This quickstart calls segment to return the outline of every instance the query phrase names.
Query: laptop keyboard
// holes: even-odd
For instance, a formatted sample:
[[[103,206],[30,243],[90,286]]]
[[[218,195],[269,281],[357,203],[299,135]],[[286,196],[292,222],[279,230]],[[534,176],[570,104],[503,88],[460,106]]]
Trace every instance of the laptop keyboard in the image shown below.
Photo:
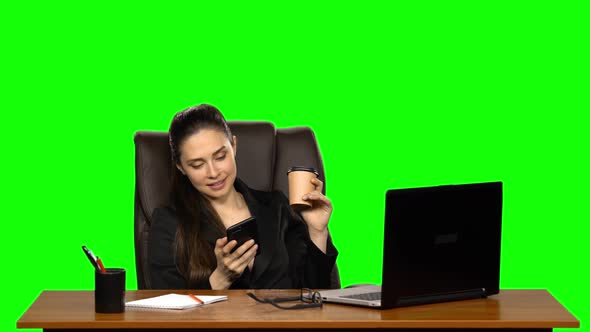
[[[381,292],[373,292],[369,293],[364,293],[339,296],[343,298],[357,299],[361,300],[372,301],[381,300]]]

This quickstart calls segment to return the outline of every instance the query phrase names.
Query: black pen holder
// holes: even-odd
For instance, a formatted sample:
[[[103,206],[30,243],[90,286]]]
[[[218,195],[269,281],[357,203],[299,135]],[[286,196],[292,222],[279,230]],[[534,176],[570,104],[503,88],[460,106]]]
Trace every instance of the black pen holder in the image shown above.
[[[125,311],[125,269],[119,268],[108,268],[105,273],[95,271],[95,313],[121,313]]]

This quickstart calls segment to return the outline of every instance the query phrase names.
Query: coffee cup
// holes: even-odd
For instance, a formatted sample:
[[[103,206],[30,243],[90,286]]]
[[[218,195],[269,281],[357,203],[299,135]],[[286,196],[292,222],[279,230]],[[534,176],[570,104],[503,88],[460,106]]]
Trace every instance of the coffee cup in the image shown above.
[[[302,197],[315,189],[315,186],[311,183],[311,179],[319,177],[319,173],[314,167],[294,166],[289,168],[287,173],[289,184],[289,203],[294,210],[299,211],[312,207],[311,203],[302,199]]]

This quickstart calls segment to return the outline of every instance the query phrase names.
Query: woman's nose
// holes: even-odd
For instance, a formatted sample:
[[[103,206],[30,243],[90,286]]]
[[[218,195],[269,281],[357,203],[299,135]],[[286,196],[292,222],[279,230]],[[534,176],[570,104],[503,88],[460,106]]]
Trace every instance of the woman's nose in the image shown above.
[[[215,165],[214,163],[211,163],[208,168],[208,177],[212,178],[216,178],[218,176],[219,172],[219,171]]]

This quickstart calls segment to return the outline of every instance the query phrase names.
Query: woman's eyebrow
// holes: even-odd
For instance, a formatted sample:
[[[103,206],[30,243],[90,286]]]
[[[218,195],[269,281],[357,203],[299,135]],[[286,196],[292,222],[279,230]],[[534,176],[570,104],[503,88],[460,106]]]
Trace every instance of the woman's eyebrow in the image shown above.
[[[222,146],[214,152],[213,153],[212,155],[215,155],[225,150],[226,150],[226,146]],[[206,161],[202,158],[195,158],[193,159],[187,160],[187,163],[190,163],[198,161]]]
[[[215,155],[221,152],[224,152],[226,150],[226,146],[222,146],[222,147],[214,152],[213,155]]]

